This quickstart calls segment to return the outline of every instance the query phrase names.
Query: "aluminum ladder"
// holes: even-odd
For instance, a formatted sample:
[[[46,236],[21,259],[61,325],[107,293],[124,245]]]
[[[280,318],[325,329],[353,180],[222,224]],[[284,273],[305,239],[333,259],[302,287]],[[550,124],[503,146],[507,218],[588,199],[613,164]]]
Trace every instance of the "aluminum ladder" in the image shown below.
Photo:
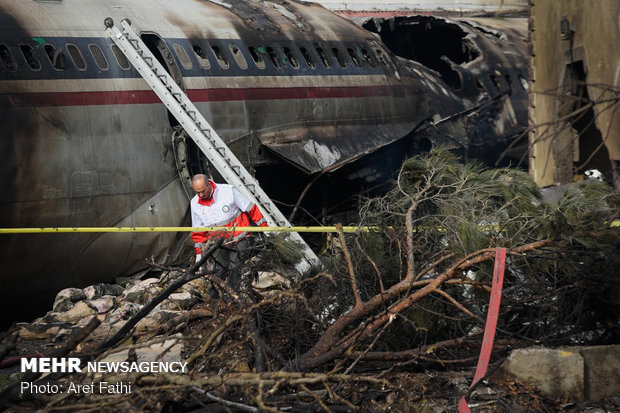
[[[266,220],[270,226],[291,227],[289,222],[263,190],[255,179],[245,168],[191,101],[148,48],[133,28],[130,21],[126,18],[121,21],[121,28],[115,25],[113,19],[108,17],[104,22],[107,32],[113,41],[119,48],[186,131],[211,163],[228,183],[236,187],[261,209]],[[321,265],[320,260],[297,232],[290,232],[288,237],[301,244],[305,258],[295,267],[303,273],[313,266]]]

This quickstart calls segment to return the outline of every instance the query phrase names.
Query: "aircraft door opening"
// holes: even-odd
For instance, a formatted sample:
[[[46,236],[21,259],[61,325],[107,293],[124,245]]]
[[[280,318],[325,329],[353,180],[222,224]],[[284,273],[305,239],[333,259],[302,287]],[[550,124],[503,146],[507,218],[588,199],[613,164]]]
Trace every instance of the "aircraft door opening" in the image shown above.
[[[198,173],[204,173],[206,160],[200,150],[182,128],[177,120],[171,112],[167,110],[169,123],[172,130],[172,143],[178,172],[187,194],[191,198],[193,191],[191,185],[191,175]],[[171,50],[163,39],[156,34],[152,33],[141,33],[142,40],[157,59],[184,92],[186,90],[180,70]]]
[[[158,60],[160,63],[173,78],[184,92],[185,88],[182,76],[175,59],[171,51],[165,41],[164,41],[157,35],[153,33],[142,33],[141,37],[143,41]],[[175,127],[179,125],[178,122],[172,114],[168,110],[168,117],[171,127]]]

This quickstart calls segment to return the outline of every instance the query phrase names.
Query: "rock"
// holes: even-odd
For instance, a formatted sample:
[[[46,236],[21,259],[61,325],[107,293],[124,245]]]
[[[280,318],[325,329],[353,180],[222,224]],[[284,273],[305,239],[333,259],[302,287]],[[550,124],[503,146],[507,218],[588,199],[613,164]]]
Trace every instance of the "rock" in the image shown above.
[[[183,349],[182,336],[180,335],[174,335],[162,342],[155,343],[142,347],[135,346],[135,356],[137,362],[163,362],[167,363],[172,362],[181,362],[183,359],[181,353]],[[102,361],[109,362],[121,362],[127,360],[129,357],[129,350],[123,350],[118,352],[112,353],[105,357]]]
[[[137,331],[147,331],[152,330],[159,327],[164,324],[180,316],[183,313],[180,311],[175,311],[162,309],[160,310],[155,310],[146,317],[140,320],[136,326]]]
[[[51,342],[55,342],[60,339],[69,334],[72,334],[73,330],[62,325],[45,325],[41,324],[36,326],[24,326],[19,330],[18,334],[21,339],[28,340],[39,340],[43,339],[48,340]]]
[[[198,301],[196,297],[192,293],[185,291],[187,292],[174,293],[169,296],[165,301],[160,304],[160,309],[170,310],[174,310],[187,309],[193,305]]]
[[[24,326],[19,329],[18,334],[19,338],[26,340],[35,340],[46,339],[50,337],[50,333],[47,331],[32,331],[26,327]]]
[[[105,318],[105,316],[103,315],[96,315],[89,316],[81,319],[77,324],[76,322],[76,326],[83,327],[85,327],[94,317],[98,318],[102,323]]]
[[[76,322],[85,317],[95,314],[95,310],[90,307],[85,301],[80,301],[75,304],[73,308],[65,312],[55,314],[58,321],[65,322]]]
[[[104,341],[112,336],[121,329],[125,322],[121,321],[122,322],[110,323],[102,323],[93,331],[89,337],[89,339],[96,340]]]
[[[533,347],[513,351],[494,377],[502,377],[515,379],[525,384],[537,386],[546,396],[553,398],[571,397],[583,400],[596,401],[607,397],[614,396],[620,393],[620,345],[608,345],[610,346],[569,347],[554,349],[539,347]]]
[[[285,278],[277,272],[261,271],[263,272],[259,272],[257,279],[252,283],[252,287],[260,290],[263,289],[269,289],[290,288],[290,281]]]
[[[67,311],[73,307],[75,302],[81,301],[86,298],[83,290],[76,288],[68,288],[60,291],[56,296],[54,302],[52,312],[63,312]]]
[[[121,302],[119,307],[108,313],[104,321],[107,323],[115,323],[119,321],[127,320],[139,311],[143,306],[139,304],[131,302]]]
[[[165,362],[182,361],[183,359],[181,353],[183,349],[182,339],[182,335],[178,334],[171,337],[163,342],[150,344],[148,347],[138,348],[136,350],[136,356],[138,361],[160,361]]]
[[[209,297],[208,292],[210,288],[210,282],[205,279],[201,277],[191,281],[183,285],[180,289],[180,291],[185,292],[189,292],[196,296],[201,297],[199,298],[205,299]]]
[[[127,289],[123,292],[119,298],[119,300],[139,303],[144,304],[149,301],[159,293],[158,282],[159,280],[155,278],[151,278],[142,281],[135,285]]]
[[[579,351],[584,360],[585,367],[584,376],[585,392],[584,390],[586,400],[596,401],[607,397],[620,395],[620,345],[608,345],[604,346],[592,346],[582,347]]]
[[[117,296],[121,294],[124,289],[120,285],[112,284],[105,284],[102,283],[89,286],[83,289],[84,294],[86,299],[92,300],[106,295]]]
[[[105,295],[101,297],[93,300],[86,301],[87,304],[92,308],[96,310],[98,314],[106,313],[115,307],[116,303],[116,298],[110,295]]]
[[[525,384],[537,386],[546,396],[557,398],[570,395],[583,400],[584,396],[583,388],[584,378],[584,360],[578,352],[537,347],[531,347],[512,351],[500,369],[502,374]]]

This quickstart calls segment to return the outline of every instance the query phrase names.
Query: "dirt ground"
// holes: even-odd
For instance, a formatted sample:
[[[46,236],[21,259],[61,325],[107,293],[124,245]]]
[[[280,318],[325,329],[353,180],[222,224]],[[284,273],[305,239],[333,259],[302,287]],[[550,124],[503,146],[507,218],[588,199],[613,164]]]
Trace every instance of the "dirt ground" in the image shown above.
[[[131,383],[131,391],[118,394],[82,394],[55,393],[19,394],[6,405],[7,411],[20,412],[33,410],[54,411],[89,411],[226,412],[268,411],[311,412],[327,411],[338,412],[455,412],[459,401],[468,392],[475,366],[425,365],[396,366],[385,363],[364,364],[348,371],[346,367],[351,361],[329,366],[320,371],[305,373],[285,371],[272,363],[266,373],[256,373],[252,341],[240,332],[242,326],[233,327],[218,336],[210,351],[196,358],[187,374],[121,374],[106,376],[78,373],[61,377],[46,376],[39,382],[60,385],[67,389],[70,383],[86,385],[103,381]],[[534,387],[513,381],[488,382],[484,381],[468,396],[472,412],[620,412],[620,398],[611,398],[592,404],[569,398],[554,400],[547,399]],[[204,304],[202,311],[211,316],[185,322],[166,331],[159,329],[131,338],[119,346],[131,359],[132,351],[164,339],[177,339],[184,344],[179,357],[190,357],[231,314],[226,304]],[[44,339],[26,340],[18,338],[4,359],[26,355],[45,354],[66,344],[67,338],[56,340]],[[5,389],[12,383],[20,383],[19,366],[15,363],[0,370],[0,383]],[[88,337],[70,356],[86,355],[101,342],[101,338]],[[4,348],[11,347],[9,334],[3,341]]]

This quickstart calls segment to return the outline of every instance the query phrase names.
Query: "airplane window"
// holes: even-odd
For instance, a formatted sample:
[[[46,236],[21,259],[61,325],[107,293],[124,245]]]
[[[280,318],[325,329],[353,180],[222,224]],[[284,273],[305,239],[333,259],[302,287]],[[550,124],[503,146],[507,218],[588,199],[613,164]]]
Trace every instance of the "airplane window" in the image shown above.
[[[201,67],[205,69],[210,69],[210,63],[203,49],[200,45],[196,44],[192,44],[193,51],[194,51]]]
[[[31,45],[21,44],[19,47],[21,52],[29,67],[33,70],[37,71],[41,69],[41,66],[34,49]]]
[[[339,49],[335,48],[332,48],[333,53],[341,67],[345,68],[347,66],[346,61],[343,56]]]
[[[347,50],[350,56],[354,63],[358,68],[361,67],[361,63],[357,55],[353,49],[351,48],[347,48]]]
[[[265,68],[265,63],[261,55],[261,53],[267,54],[265,53],[267,53],[265,49],[261,46],[257,47],[259,48],[251,47],[248,48],[251,55],[255,64],[258,68],[263,69]]]
[[[377,55],[379,60],[384,66],[388,67],[389,65],[387,58],[383,51],[380,49],[375,49],[375,51]]]
[[[82,54],[78,47],[73,44],[67,44],[66,47],[73,62],[76,67],[80,70],[85,70],[87,65],[86,64]]]
[[[245,58],[241,52],[239,48],[234,45],[230,45],[229,48],[235,60],[240,68],[245,69],[248,67],[247,62]]]
[[[369,65],[374,68],[376,65],[374,60],[368,51],[368,50],[362,48],[361,51],[361,53],[365,61],[368,62]]]
[[[228,69],[229,65],[224,55],[221,50],[218,46],[211,46],[211,47],[220,67],[224,69]]]
[[[99,47],[98,45],[93,44],[89,44],[89,49],[99,69],[104,70],[108,70],[109,68],[109,64],[103,52]]]
[[[519,82],[520,82],[522,89],[528,91],[529,89],[529,84],[527,80],[520,74],[518,74]]]
[[[44,50],[49,60],[53,67],[58,70],[65,70],[65,57],[63,52],[61,48],[57,48],[50,44],[44,44]]]
[[[331,66],[330,60],[328,56],[325,51],[321,48],[320,47],[316,47],[316,50],[323,64],[326,68],[330,68]]]
[[[16,70],[16,66],[13,58],[9,48],[5,45],[0,45],[0,60],[2,63],[5,69],[9,71],[14,71]]]
[[[285,56],[293,68],[299,68],[299,64],[289,48],[285,47],[284,46],[283,51]]]
[[[273,48],[269,47],[266,47],[266,49],[267,53],[275,67],[277,68],[281,68],[281,65],[280,60],[276,52]]]
[[[183,67],[187,70],[191,70],[193,66],[191,61],[185,49],[182,45],[177,44],[173,44],[173,48]]]
[[[305,60],[307,64],[310,68],[315,68],[315,64],[311,55],[307,49],[303,47],[300,47],[300,51]]]
[[[120,49],[114,44],[112,44],[111,47],[112,50],[118,63],[122,69],[127,70],[130,68],[129,62],[126,57]]]

